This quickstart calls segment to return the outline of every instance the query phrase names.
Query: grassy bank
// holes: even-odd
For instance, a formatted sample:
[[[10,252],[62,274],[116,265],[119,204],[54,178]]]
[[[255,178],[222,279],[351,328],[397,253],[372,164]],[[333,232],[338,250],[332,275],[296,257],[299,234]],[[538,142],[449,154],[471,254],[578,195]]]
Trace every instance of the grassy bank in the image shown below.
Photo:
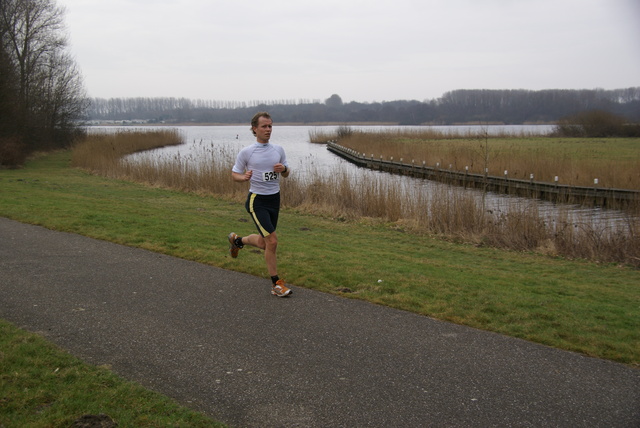
[[[297,210],[284,209],[279,227],[281,247],[279,260],[282,274],[291,284],[407,310],[440,319],[513,336],[559,348],[633,365],[640,365],[640,287],[640,272],[628,267],[552,257],[526,252],[516,252],[456,243],[408,233],[396,224],[372,219],[337,221],[333,218],[304,214]],[[237,260],[228,256],[226,236],[229,232],[248,233],[253,231],[243,207],[236,199],[170,190],[95,176],[70,167],[70,152],[61,152],[34,160],[21,170],[0,171],[0,216],[159,252],[265,277],[263,254],[247,251]]]
[[[370,219],[391,224],[417,235],[437,236],[443,239],[517,251],[532,251],[571,258],[581,258],[602,263],[620,263],[640,267],[640,201],[625,208],[625,220],[614,223],[602,221],[596,217],[576,217],[571,209],[561,206],[556,209],[542,212],[537,202],[500,200],[497,204],[488,205],[480,193],[473,193],[459,187],[437,186],[427,189],[416,180],[409,186],[384,174],[367,174],[337,165],[330,170],[316,170],[313,163],[307,163],[282,182],[283,205],[301,212],[354,221]],[[235,160],[238,148],[207,142],[194,143],[185,157],[178,154],[165,158],[152,154],[142,154],[133,159],[120,160],[120,156],[114,156],[114,139],[118,141],[117,147],[133,152],[140,143],[140,149],[148,148],[148,142],[175,144],[175,134],[168,130],[149,133],[142,138],[135,132],[124,132],[116,136],[92,135],[73,150],[73,164],[103,176],[240,201],[245,198],[247,188],[232,181],[228,170]],[[547,152],[547,157],[552,160],[557,153]],[[459,147],[460,153],[467,153],[467,149]],[[523,137],[522,144],[527,145],[528,139]],[[451,147],[458,147],[455,142],[450,141]]]
[[[126,381],[114,375],[106,368],[87,365],[34,334],[22,331],[4,321],[0,320],[0,414],[0,426],[6,428],[71,427],[74,422],[85,415],[107,415],[121,427],[224,427],[205,416],[181,406],[163,395],[152,392],[135,383]]]

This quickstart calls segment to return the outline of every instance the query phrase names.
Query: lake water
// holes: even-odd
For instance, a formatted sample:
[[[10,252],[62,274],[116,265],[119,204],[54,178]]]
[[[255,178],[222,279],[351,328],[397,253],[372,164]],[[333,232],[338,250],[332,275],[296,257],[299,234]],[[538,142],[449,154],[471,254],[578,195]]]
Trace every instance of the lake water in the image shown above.
[[[309,138],[310,132],[318,132],[330,133],[336,130],[339,126],[279,126],[275,124],[271,138],[271,142],[280,145],[285,149],[289,163],[299,174],[314,168],[332,168],[339,164],[348,169],[359,169],[326,150],[325,145],[310,143]],[[248,126],[191,126],[173,127],[184,134],[186,145],[169,147],[153,151],[158,157],[170,157],[179,153],[182,158],[197,154],[203,144],[213,144],[219,146],[226,146],[238,151],[242,148],[256,141]],[[554,126],[548,125],[511,125],[507,126],[435,126],[430,128],[448,132],[480,131],[487,129],[489,133],[506,132],[517,134],[524,132],[535,134],[545,134],[551,131]],[[416,126],[349,126],[355,130],[363,130],[414,129],[419,130],[425,128]],[[132,129],[131,127],[91,127],[95,130],[121,130]]]
[[[429,192],[447,185],[426,180],[394,175],[360,168],[329,152],[324,144],[309,143],[310,132],[332,133],[338,126],[279,126],[275,123],[270,141],[285,148],[289,164],[299,178],[319,170],[339,170],[365,180],[369,177],[379,177],[384,174],[385,179],[395,181],[409,194],[413,192]],[[251,133],[249,125],[244,126],[183,126],[173,127],[183,134],[186,144],[154,150],[143,155],[169,160],[173,157],[179,155],[183,161],[190,158],[192,162],[198,162],[198,154],[204,146],[226,147],[231,153],[236,153],[242,148],[255,142],[255,138]],[[563,210],[569,209],[574,223],[597,223],[615,229],[626,224],[629,215],[618,211],[563,205]],[[535,204],[542,214],[552,214],[558,210],[558,206],[550,202],[522,198],[492,193],[484,194],[486,208],[496,212],[507,212],[512,205]],[[545,135],[553,129],[553,125],[513,125],[509,126],[455,126],[431,127],[446,132],[486,131],[490,133],[503,133]],[[405,126],[349,126],[356,130],[423,129],[425,127]],[[90,127],[91,132],[102,131],[131,130],[131,127]],[[479,198],[483,197],[482,191],[467,189],[466,191]],[[143,127],[147,129],[155,127]]]

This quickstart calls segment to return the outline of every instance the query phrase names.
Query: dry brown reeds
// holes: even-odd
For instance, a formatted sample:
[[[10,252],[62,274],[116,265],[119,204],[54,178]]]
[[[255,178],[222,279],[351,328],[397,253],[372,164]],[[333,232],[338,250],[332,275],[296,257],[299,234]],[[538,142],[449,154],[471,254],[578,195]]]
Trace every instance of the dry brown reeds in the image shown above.
[[[177,130],[171,129],[150,131],[137,129],[130,130],[118,130],[114,132],[106,132],[89,134],[74,146],[72,152],[72,166],[79,167],[107,177],[120,177],[122,173],[122,159],[127,155],[156,148],[184,144],[184,139]]]
[[[355,221],[370,219],[388,223],[412,233],[431,234],[479,245],[486,245],[521,251],[539,251],[547,254],[581,258],[602,262],[624,263],[640,267],[640,209],[636,208],[627,214],[626,223],[618,221],[614,227],[598,221],[590,223],[575,219],[568,211],[555,210],[553,214],[541,213],[535,203],[510,204],[500,209],[489,208],[479,194],[438,184],[427,192],[423,186],[413,185],[389,175],[365,171],[350,172],[337,166],[333,171],[320,173],[311,170],[282,180],[283,205],[299,211]],[[87,140],[74,149],[74,165],[86,168],[103,175],[148,183],[152,185],[240,200],[246,196],[247,187],[231,181],[230,169],[235,159],[237,148],[200,142],[190,156],[182,156],[178,153],[161,158],[144,154],[122,158],[126,152],[139,152],[148,138],[156,140],[160,137],[139,136],[141,147],[130,143],[139,137],[132,134],[88,135]]]
[[[414,160],[419,164],[457,171],[467,170],[471,173],[503,176],[506,170],[509,178],[529,180],[532,176],[538,181],[576,186],[592,186],[596,178],[600,187],[640,190],[640,138],[614,139],[562,138],[530,135],[525,133],[512,134],[505,131],[491,134],[487,131],[457,131],[449,132],[428,128],[421,130],[400,128],[376,132],[355,130],[339,138],[337,134],[318,136],[317,142],[339,139],[339,144],[378,159],[403,159],[408,163]]]

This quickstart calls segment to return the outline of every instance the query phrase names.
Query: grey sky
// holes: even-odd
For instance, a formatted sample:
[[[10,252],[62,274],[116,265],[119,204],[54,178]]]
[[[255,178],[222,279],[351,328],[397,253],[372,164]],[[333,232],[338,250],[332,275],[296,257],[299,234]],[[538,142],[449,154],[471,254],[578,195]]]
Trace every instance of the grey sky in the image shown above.
[[[345,101],[362,102],[437,98],[447,91],[458,89],[614,89],[640,85],[640,0],[400,0],[375,2],[360,0],[235,0],[57,0],[57,4],[66,8],[66,21],[71,51],[81,69],[90,97],[183,97],[197,99],[246,101],[259,100],[324,100],[336,92]]]

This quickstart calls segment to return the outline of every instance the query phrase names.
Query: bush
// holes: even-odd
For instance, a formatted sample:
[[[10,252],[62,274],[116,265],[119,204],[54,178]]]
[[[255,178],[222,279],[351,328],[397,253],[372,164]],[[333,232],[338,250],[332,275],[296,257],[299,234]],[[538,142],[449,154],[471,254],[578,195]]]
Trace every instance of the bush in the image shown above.
[[[625,118],[605,111],[597,110],[590,110],[566,117],[558,121],[554,130],[554,135],[562,137],[582,137],[593,138],[616,137],[630,137],[637,136],[640,131],[640,125],[636,124],[627,124]]]
[[[625,124],[622,130],[623,132],[622,137],[635,138],[636,138],[640,137],[640,124]]]
[[[342,125],[338,127],[337,132],[337,136],[338,140],[342,140],[341,139],[350,137],[353,133],[353,129],[348,126]]]
[[[23,144],[15,137],[0,137],[0,167],[16,168],[17,167],[24,164],[27,156],[27,153]]]

